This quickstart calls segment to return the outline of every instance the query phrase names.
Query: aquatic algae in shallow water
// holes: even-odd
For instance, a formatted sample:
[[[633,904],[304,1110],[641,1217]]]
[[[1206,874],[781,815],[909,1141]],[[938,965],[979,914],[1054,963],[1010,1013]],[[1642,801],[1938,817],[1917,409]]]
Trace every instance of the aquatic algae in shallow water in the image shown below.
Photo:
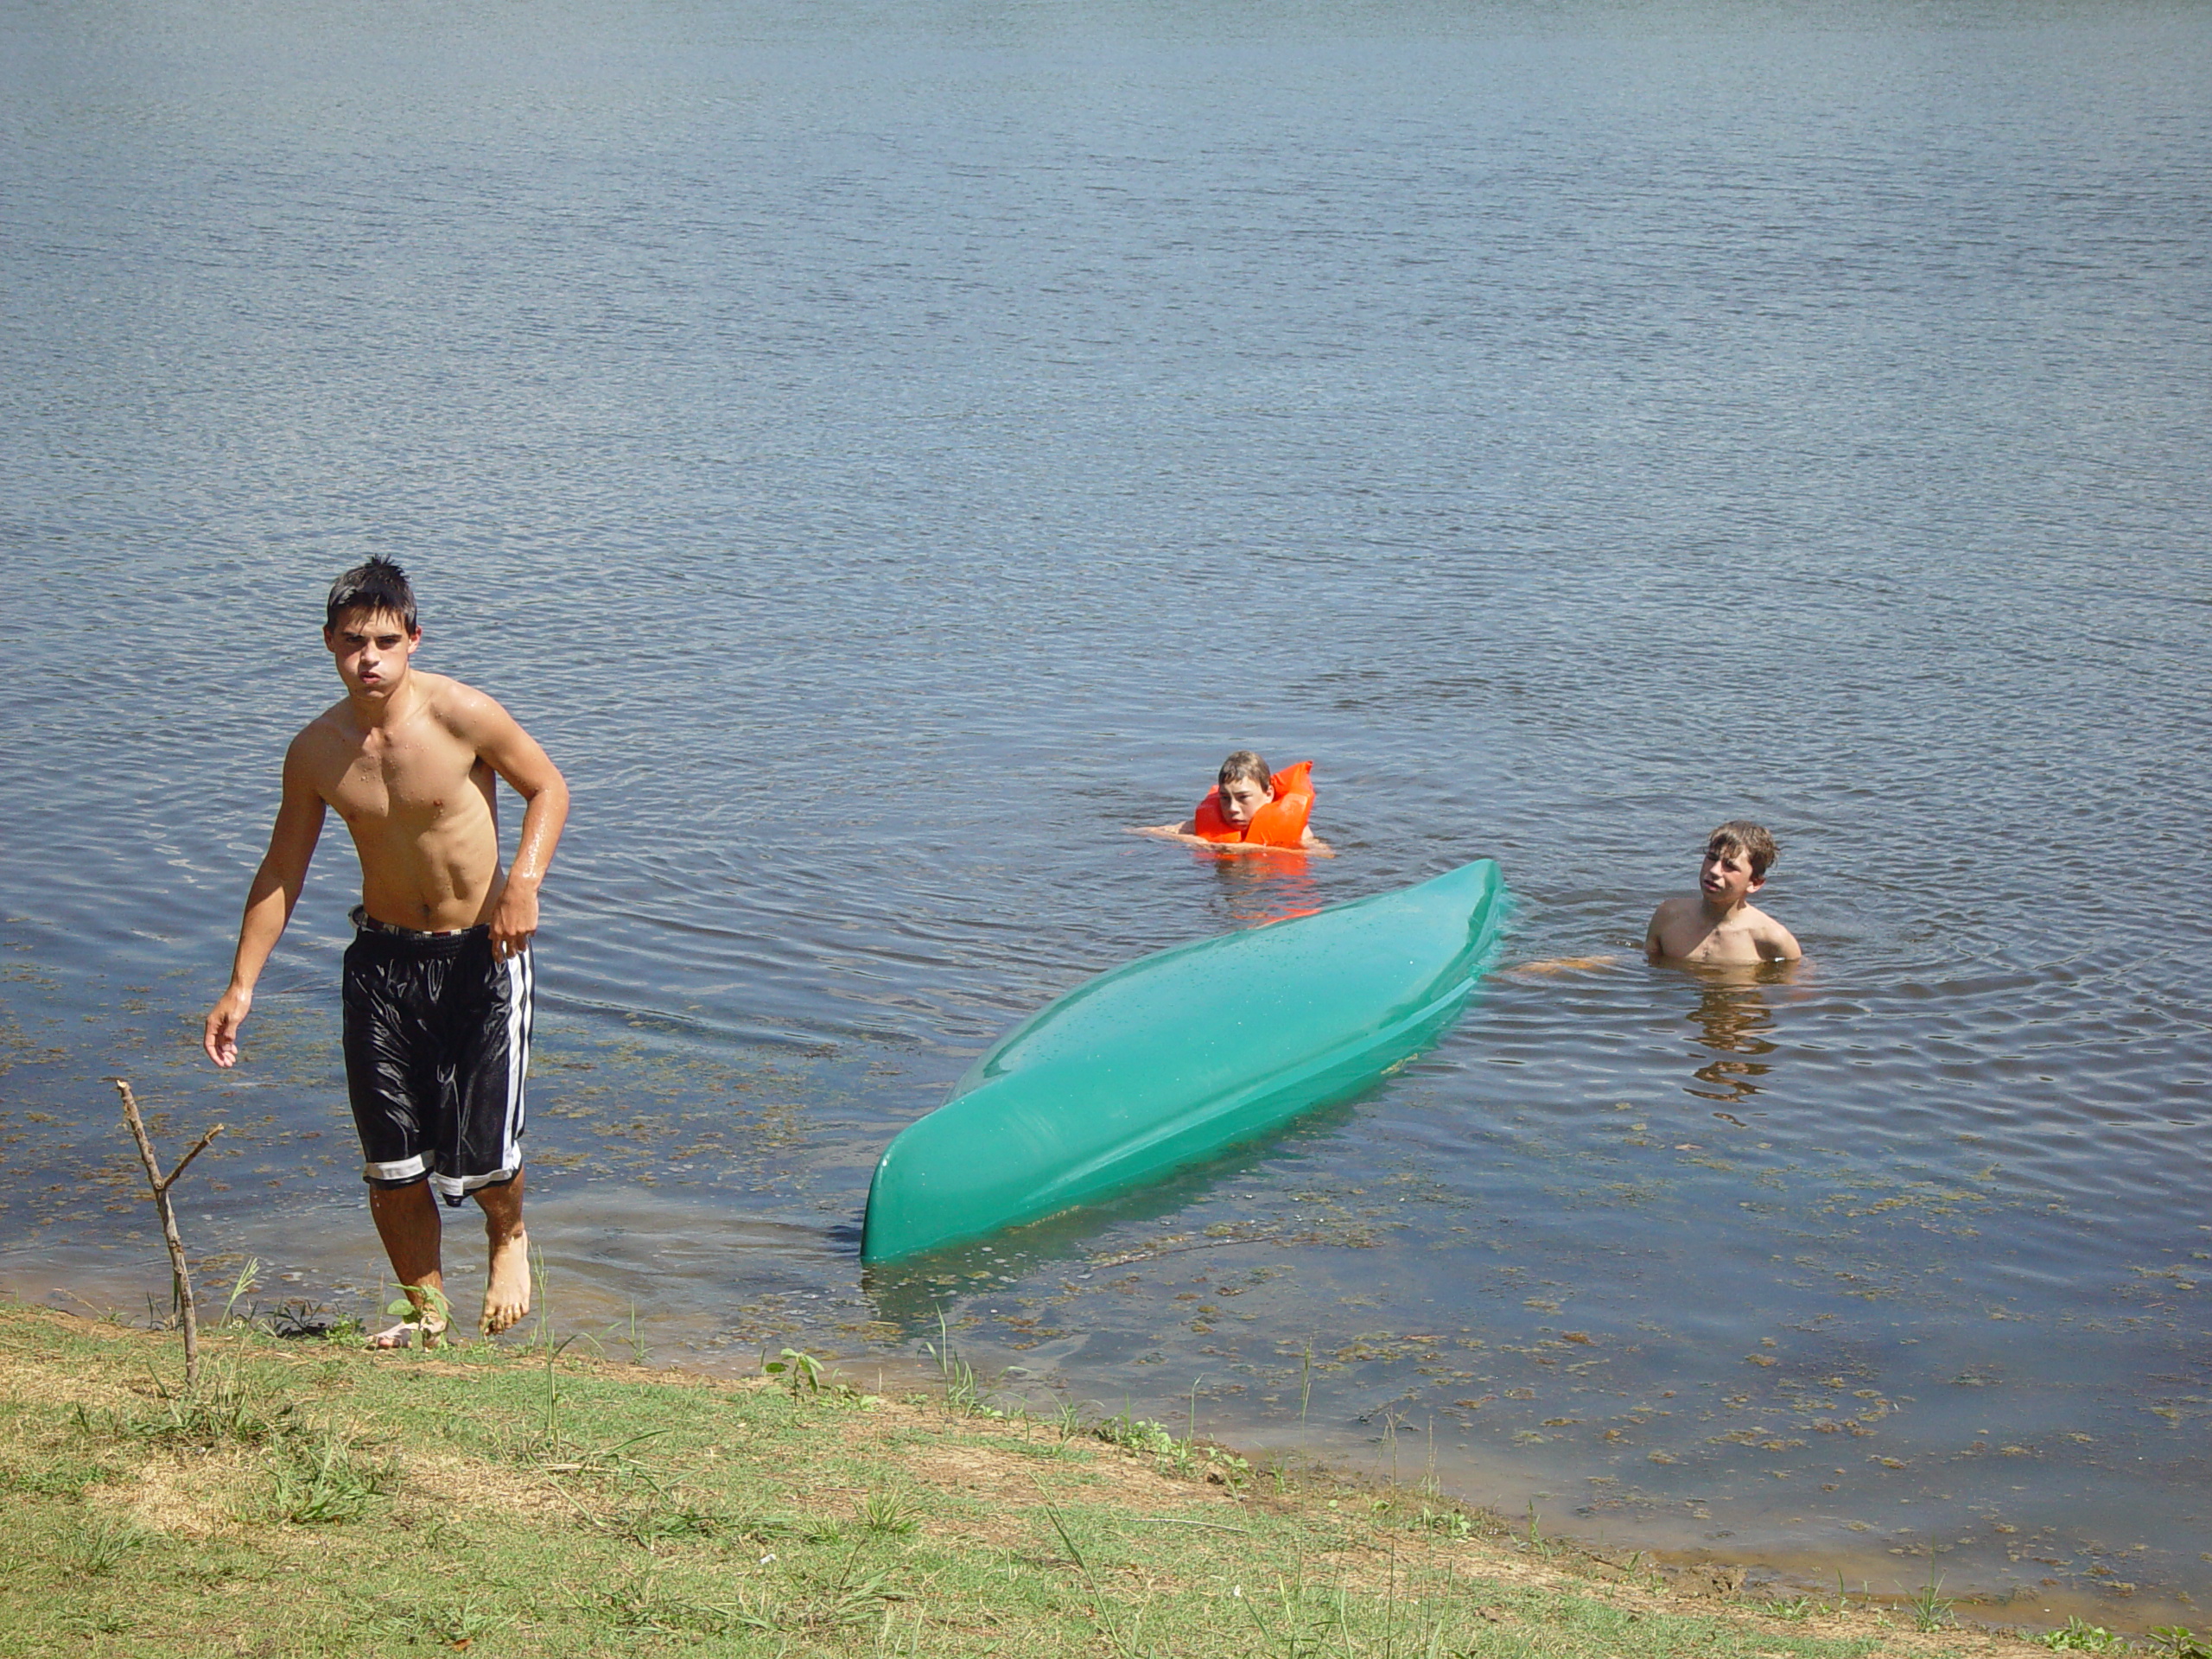
[[[945,1105],[906,1128],[883,1153],[870,1187],[862,1257],[879,1262],[974,1238],[1135,1189],[1263,1134],[1314,1108],[1348,1097],[1433,1042],[1460,1010],[1495,952],[1510,899],[1496,863],[1483,859],[1414,887],[1157,953],[1092,979],[1025,1021],[970,1069]]]

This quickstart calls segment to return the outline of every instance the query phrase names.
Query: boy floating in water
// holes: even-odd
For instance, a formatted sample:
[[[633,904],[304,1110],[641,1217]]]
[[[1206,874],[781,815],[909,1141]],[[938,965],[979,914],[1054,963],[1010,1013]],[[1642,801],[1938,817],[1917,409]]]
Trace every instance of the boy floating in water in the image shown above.
[[[1750,895],[1761,890],[1778,849],[1764,827],[1743,820],[1721,824],[1709,837],[1700,871],[1699,895],[1671,898],[1657,906],[1647,931],[1645,947],[1648,957],[1707,963],[1745,963],[1798,960],[1803,953],[1787,928],[1749,903]]]
[[[1313,802],[1310,760],[1271,774],[1262,757],[1249,749],[1232,753],[1218,768],[1217,785],[1182,823],[1141,827],[1133,832],[1157,836],[1231,853],[1298,850],[1333,857],[1333,849],[1315,836],[1306,821]]]
[[[334,809],[351,831],[362,869],[362,904],[351,913],[359,931],[344,960],[343,1051],[374,1222],[396,1275],[417,1310],[426,1344],[445,1326],[437,1196],[453,1206],[472,1195],[484,1211],[491,1255],[480,1328],[495,1334],[522,1319],[531,1304],[520,1149],[531,1018],[532,937],[538,925],[537,893],[568,812],[568,787],[544,752],[493,699],[446,677],[410,668],[421,636],[414,596],[399,566],[377,557],[339,577],[328,594],[324,641],[347,694],[297,733],[283,762],[281,803],[266,854],[249,892],[229,986],[206,1019],[204,1050],[219,1067],[233,1066],[255,985],[300,896],[327,812]],[[504,779],[527,804],[512,868],[500,870],[494,778]],[[410,1330],[405,1322],[372,1339],[372,1347],[404,1347]]]

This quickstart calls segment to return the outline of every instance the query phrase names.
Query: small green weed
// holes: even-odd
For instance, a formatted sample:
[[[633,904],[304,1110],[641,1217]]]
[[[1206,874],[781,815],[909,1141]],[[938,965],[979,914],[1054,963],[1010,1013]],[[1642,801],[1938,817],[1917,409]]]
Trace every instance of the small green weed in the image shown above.
[[[925,1344],[938,1360],[946,1409],[956,1414],[977,1414],[984,1406],[983,1388],[971,1364],[954,1350],[948,1338],[942,1307],[938,1312],[941,1340],[939,1344]]]
[[[0,1494],[21,1494],[35,1497],[79,1497],[87,1487],[117,1478],[118,1471],[105,1465],[68,1460],[43,1469],[21,1467],[12,1465],[0,1465]]]
[[[385,1306],[385,1313],[410,1329],[410,1334],[424,1347],[442,1342],[453,1325],[451,1302],[440,1287],[427,1285],[404,1289]]]
[[[1809,1618],[1819,1608],[1813,1596],[1802,1595],[1797,1597],[1772,1599],[1756,1605],[1758,1611],[1768,1617],[1796,1623]]]
[[[669,1503],[633,1514],[620,1529],[622,1534],[645,1547],[661,1540],[713,1539],[744,1530],[746,1519],[715,1508],[688,1503]]]
[[[724,1635],[739,1629],[772,1630],[776,1624],[741,1592],[735,1603],[707,1603],[671,1593],[657,1576],[658,1568],[648,1565],[630,1579],[611,1581],[578,1599],[575,1605],[596,1621],[602,1620],[624,1630],[663,1634]]]
[[[2044,1633],[2036,1638],[2041,1644],[2055,1651],[2067,1652],[2111,1653],[2124,1652],[2130,1645],[2126,1639],[2101,1626],[2091,1624],[2078,1616],[2072,1616],[2064,1627]]]
[[[813,1594],[807,1601],[787,1611],[786,1616],[804,1629],[823,1631],[874,1622],[878,1606],[889,1591],[888,1576],[880,1573],[856,1578],[857,1547],[846,1556],[836,1574],[809,1584]]]
[[[1451,1539],[1464,1539],[1471,1536],[1474,1529],[1471,1521],[1463,1511],[1454,1509],[1439,1510],[1423,1506],[1414,1523],[1417,1529]]]
[[[1136,1418],[1126,1411],[1092,1425],[1090,1433],[1098,1440],[1136,1452],[1156,1455],[1172,1454],[1180,1444],[1161,1423]]]
[[[1955,1623],[1954,1601],[1940,1595],[1942,1579],[1935,1571],[1933,1552],[1931,1548],[1929,1578],[1926,1583],[1910,1598],[1907,1604],[1912,1612],[1916,1628],[1924,1632],[1942,1629]]]
[[[2145,1633],[2154,1646],[2153,1650],[2164,1659],[2212,1659],[2212,1640],[2197,1637],[2189,1628],[2174,1625],[2152,1628]]]
[[[1526,1534],[1521,1541],[1524,1547],[1541,1556],[1549,1558],[1554,1552],[1554,1544],[1541,1533],[1540,1516],[1533,1498],[1528,1504]]]
[[[172,1446],[213,1449],[222,1446],[265,1444],[289,1430],[294,1409],[289,1402],[266,1415],[232,1367],[219,1372],[189,1395],[162,1390],[162,1409],[152,1416],[130,1420],[111,1414],[105,1432],[114,1438],[130,1438]],[[99,1433],[90,1414],[78,1408],[78,1426],[89,1432]]]
[[[1249,1475],[1249,1460],[1217,1448],[1204,1449],[1192,1439],[1177,1437],[1161,1423],[1135,1417],[1127,1410],[1092,1424],[1088,1432],[1099,1440],[1154,1458],[1160,1471],[1194,1478],[1208,1462],[1228,1484],[1241,1484]]]
[[[261,1263],[258,1258],[249,1258],[241,1268],[226,1298],[219,1325],[226,1326],[232,1323],[238,1303],[257,1287]]]
[[[84,1527],[68,1560],[69,1570],[77,1575],[88,1578],[105,1576],[112,1571],[128,1552],[147,1542],[146,1533],[133,1524],[118,1517],[108,1517]]]
[[[825,1367],[810,1354],[788,1347],[782,1348],[779,1360],[764,1362],[762,1370],[766,1376],[784,1376],[794,1402],[800,1397],[802,1388],[810,1395],[821,1392]]]
[[[860,1517],[861,1526],[868,1532],[881,1535],[904,1536],[915,1533],[919,1523],[913,1504],[906,1497],[895,1492],[869,1493],[861,1504]]]
[[[356,1456],[353,1443],[346,1436],[327,1431],[310,1439],[289,1440],[280,1444],[272,1458],[273,1501],[276,1510],[286,1522],[304,1525],[334,1524],[357,1519],[365,1510],[371,1497],[389,1492],[396,1475],[391,1463],[369,1461]]]

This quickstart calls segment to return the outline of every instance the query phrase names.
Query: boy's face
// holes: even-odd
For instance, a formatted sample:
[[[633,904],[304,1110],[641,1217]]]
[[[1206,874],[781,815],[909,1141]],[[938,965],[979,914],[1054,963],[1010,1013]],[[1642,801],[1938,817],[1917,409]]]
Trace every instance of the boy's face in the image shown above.
[[[1219,809],[1224,821],[1240,827],[1249,823],[1255,811],[1273,799],[1272,790],[1268,785],[1247,779],[1240,778],[1219,787]]]
[[[1763,879],[1754,874],[1749,855],[1741,849],[1723,845],[1708,848],[1701,865],[1700,881],[1701,893],[1707,903],[1719,910],[1729,910],[1744,902],[1764,886]]]
[[[419,628],[410,633],[398,616],[391,613],[356,609],[343,613],[335,625],[325,630],[325,641],[350,694],[374,701],[387,699],[405,677],[411,657],[421,639]]]

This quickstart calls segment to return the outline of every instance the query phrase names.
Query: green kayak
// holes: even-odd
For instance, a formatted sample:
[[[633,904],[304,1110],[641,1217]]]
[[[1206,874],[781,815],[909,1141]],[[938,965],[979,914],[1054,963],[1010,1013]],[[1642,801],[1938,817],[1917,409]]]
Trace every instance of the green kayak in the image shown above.
[[[978,1237],[1143,1186],[1275,1128],[1312,1109],[1349,1097],[1434,1041],[1460,1010],[1495,951],[1510,900],[1496,863],[1484,859],[1415,886],[1301,917],[1170,949],[1102,975],[1039,1010],[980,1059],[942,1107],[906,1128],[884,1151],[870,1185],[862,1259],[876,1262]]]

